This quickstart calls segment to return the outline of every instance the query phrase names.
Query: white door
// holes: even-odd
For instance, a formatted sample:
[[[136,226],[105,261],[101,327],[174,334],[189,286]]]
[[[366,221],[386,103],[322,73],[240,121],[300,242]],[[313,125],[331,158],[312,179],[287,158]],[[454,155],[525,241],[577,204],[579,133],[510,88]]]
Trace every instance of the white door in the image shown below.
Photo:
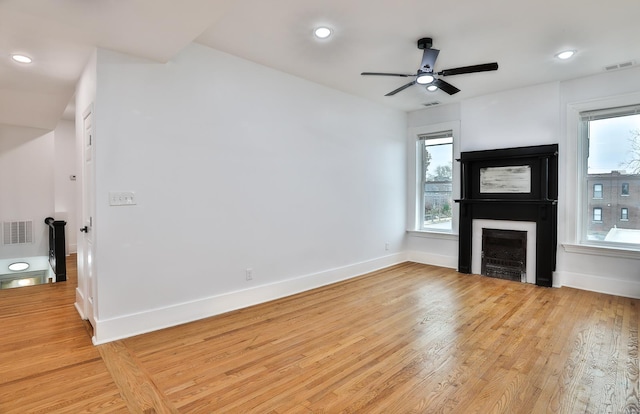
[[[95,329],[95,313],[96,308],[95,297],[96,286],[95,273],[94,229],[95,206],[95,165],[94,161],[95,155],[95,136],[93,126],[93,114],[92,107],[90,107],[83,115],[83,167],[82,218],[81,222],[83,226],[80,230],[83,235],[82,239],[83,247],[82,256],[78,268],[78,284],[84,299],[84,315],[89,321]]]

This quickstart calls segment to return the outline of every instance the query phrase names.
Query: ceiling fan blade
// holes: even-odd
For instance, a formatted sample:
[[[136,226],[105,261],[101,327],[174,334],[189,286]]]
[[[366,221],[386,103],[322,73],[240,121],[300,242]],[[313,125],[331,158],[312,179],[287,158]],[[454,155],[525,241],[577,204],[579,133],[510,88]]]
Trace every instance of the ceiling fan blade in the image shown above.
[[[452,95],[460,91],[458,88],[441,79],[435,79],[431,84],[436,86],[443,91],[449,94],[450,95]]]
[[[417,81],[412,81],[386,94],[385,96],[390,96],[394,95],[399,92],[417,83],[415,82]]]
[[[447,69],[437,73],[439,75],[446,76],[463,74],[480,72],[498,70],[498,63],[494,62],[491,63],[461,67],[457,68]]]
[[[437,49],[425,48],[424,51],[420,69],[430,72],[434,69],[436,60],[440,51]]]
[[[402,77],[406,77],[417,76],[414,74],[408,74],[388,73],[368,72],[362,72],[361,75],[368,76],[372,75],[375,76],[391,76]]]

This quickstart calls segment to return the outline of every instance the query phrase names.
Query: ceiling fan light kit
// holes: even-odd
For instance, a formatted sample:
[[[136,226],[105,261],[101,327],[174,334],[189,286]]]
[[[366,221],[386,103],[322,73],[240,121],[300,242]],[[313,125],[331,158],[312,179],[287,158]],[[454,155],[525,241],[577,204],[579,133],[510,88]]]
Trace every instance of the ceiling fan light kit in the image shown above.
[[[416,83],[425,85],[433,82],[435,78],[429,73],[419,73],[416,79]]]
[[[418,40],[417,44],[418,48],[424,51],[422,61],[420,67],[415,74],[388,73],[374,72],[362,72],[361,75],[366,76],[385,76],[408,77],[415,77],[414,80],[386,94],[385,96],[391,96],[407,88],[416,84],[429,85],[428,90],[433,91],[440,89],[452,96],[461,90],[438,77],[443,76],[448,76],[480,72],[498,70],[498,64],[497,62],[447,69],[439,72],[435,72],[435,63],[440,51],[432,48],[432,38],[423,38]]]

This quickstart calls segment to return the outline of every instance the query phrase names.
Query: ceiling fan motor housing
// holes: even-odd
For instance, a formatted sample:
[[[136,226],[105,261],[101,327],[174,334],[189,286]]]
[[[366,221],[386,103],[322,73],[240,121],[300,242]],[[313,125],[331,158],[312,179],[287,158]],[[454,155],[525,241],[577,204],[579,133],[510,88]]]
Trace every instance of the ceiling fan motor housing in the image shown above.
[[[422,38],[418,40],[417,44],[418,48],[422,50],[427,49],[432,47],[433,43],[432,38]]]

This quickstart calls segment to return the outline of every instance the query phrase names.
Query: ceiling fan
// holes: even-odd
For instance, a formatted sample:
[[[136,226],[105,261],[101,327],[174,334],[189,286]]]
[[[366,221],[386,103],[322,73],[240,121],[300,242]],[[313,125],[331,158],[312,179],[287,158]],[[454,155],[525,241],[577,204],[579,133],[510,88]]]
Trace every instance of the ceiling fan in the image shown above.
[[[460,91],[460,89],[437,77],[497,70],[499,66],[497,62],[447,69],[435,73],[434,68],[436,60],[440,51],[431,47],[433,43],[431,38],[423,38],[418,40],[417,45],[419,49],[424,50],[421,64],[416,74],[385,73],[373,72],[362,72],[361,75],[368,76],[385,76],[408,77],[415,77],[414,80],[386,94],[385,96],[391,96],[415,84],[426,85],[429,90],[435,90],[438,88],[451,95]]]

